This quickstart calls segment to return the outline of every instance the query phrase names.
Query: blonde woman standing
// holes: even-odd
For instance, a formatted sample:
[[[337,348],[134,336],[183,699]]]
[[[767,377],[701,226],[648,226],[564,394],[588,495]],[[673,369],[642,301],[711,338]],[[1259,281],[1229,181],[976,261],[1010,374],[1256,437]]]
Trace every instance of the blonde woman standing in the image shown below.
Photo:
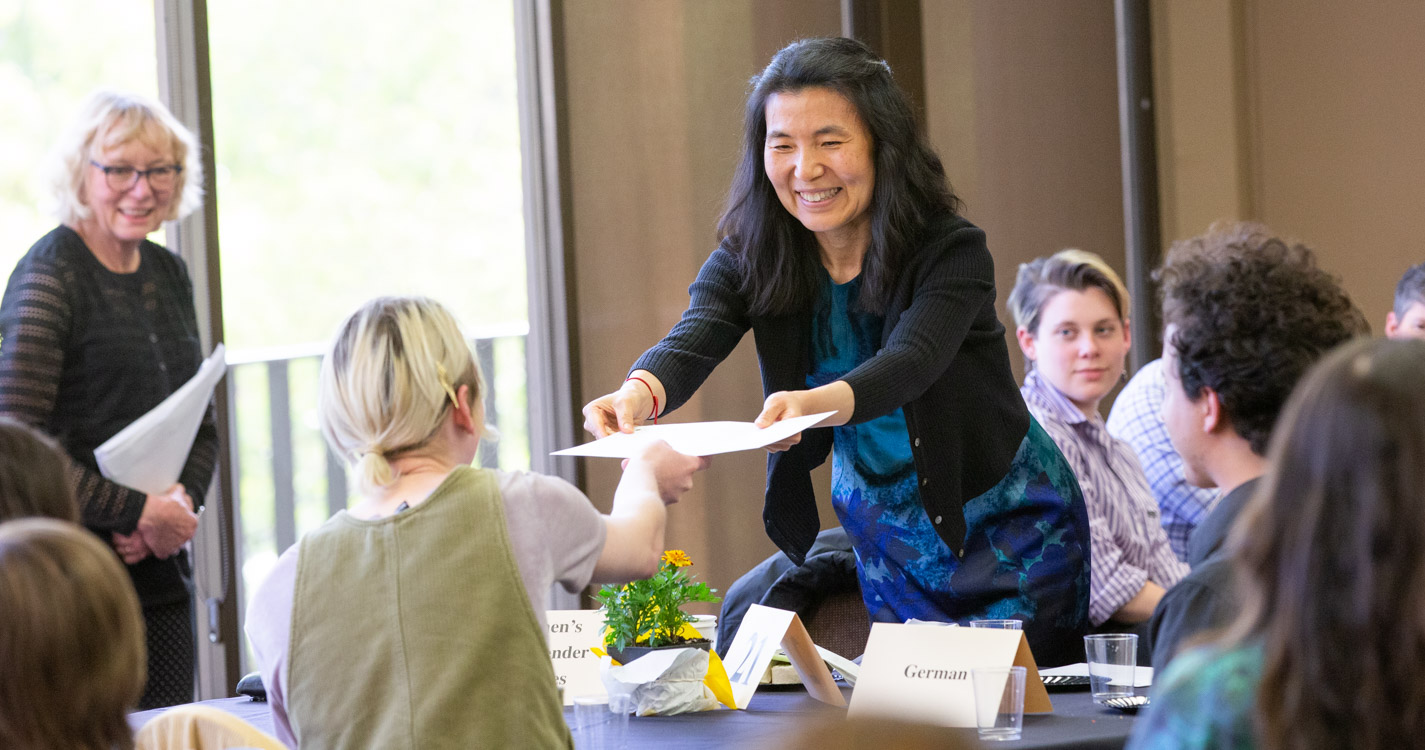
[[[246,626],[256,652],[279,738],[294,748],[571,747],[544,638],[545,595],[555,581],[574,593],[592,582],[625,582],[655,573],[662,550],[666,510],[692,486],[692,477],[707,461],[678,454],[659,441],[628,462],[608,516],[600,515],[577,489],[561,480],[536,474],[471,468],[484,428],[484,381],[464,335],[444,306],[424,298],[382,298],[369,302],[343,322],[322,367],[318,407],[322,428],[331,448],[356,466],[361,499],[287,551],[255,597]]]
[[[213,411],[204,418],[176,484],[156,495],[109,480],[99,472],[93,450],[169,396],[195,374],[203,360],[191,284],[183,259],[147,239],[163,222],[184,217],[201,205],[201,163],[196,139],[160,103],[131,94],[100,90],[86,100],[76,121],[62,137],[53,155],[51,197],[60,225],[37,241],[13,269],[0,306],[0,413],[53,436],[73,461],[68,472],[84,525],[113,547],[125,563],[143,609],[148,653],[147,678],[140,708],[162,707],[193,700],[195,658],[190,567],[184,547],[197,530],[197,511],[211,482],[219,450]]]

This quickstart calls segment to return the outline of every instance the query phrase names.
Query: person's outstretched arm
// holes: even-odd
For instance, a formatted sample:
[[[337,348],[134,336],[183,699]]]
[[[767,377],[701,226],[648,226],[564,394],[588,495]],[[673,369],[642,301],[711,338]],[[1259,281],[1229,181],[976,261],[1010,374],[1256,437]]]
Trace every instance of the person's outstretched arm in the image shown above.
[[[667,515],[666,506],[675,502],[693,486],[693,474],[708,465],[708,459],[679,454],[661,440],[645,446],[639,455],[626,461],[622,478],[615,492],[612,509],[605,522],[607,531],[605,543],[592,575],[592,581],[618,583],[650,577],[657,571],[663,549]]]

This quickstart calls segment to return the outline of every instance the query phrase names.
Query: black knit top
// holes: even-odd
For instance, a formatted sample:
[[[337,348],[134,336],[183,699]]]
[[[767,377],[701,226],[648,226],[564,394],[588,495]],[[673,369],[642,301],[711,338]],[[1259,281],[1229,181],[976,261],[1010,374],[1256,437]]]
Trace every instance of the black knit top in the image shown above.
[[[1004,328],[996,316],[993,262],[982,231],[959,216],[946,215],[926,228],[919,246],[908,253],[887,306],[879,353],[843,377],[853,390],[855,402],[851,423],[862,422],[904,407],[922,502],[931,518],[944,517],[936,530],[952,551],[962,554],[966,529],[962,504],[995,486],[1006,475],[1031,422],[1010,367]],[[805,389],[810,365],[811,309],[796,315],[752,317],[741,293],[736,260],[725,246],[711,254],[690,289],[690,305],[668,335],[636,361],[632,369],[645,369],[657,376],[665,387],[669,411],[683,404],[751,327],[755,338],[765,393]],[[807,430],[791,451],[770,454],[764,516],[767,534],[798,564],[820,528],[809,471],[824,461],[831,447],[831,428]]]
[[[153,242],[141,243],[139,270],[129,274],[114,273],[102,265],[75,231],[62,225],[41,238],[17,264],[0,303],[0,414],[20,420],[55,437],[74,461],[71,473],[84,524],[107,542],[112,532],[133,533],[146,499],[146,493],[106,480],[99,472],[92,450],[159,403],[196,374],[202,359],[191,283],[182,260]],[[128,567],[143,605],[178,603],[188,596],[188,561],[183,553],[165,561],[151,557]],[[201,505],[213,474],[219,448],[213,411],[210,406],[179,479],[197,506]]]

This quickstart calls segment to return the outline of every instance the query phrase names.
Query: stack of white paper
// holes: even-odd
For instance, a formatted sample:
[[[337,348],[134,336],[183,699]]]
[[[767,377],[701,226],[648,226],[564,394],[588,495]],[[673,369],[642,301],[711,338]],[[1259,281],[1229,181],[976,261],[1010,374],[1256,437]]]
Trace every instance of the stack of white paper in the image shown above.
[[[120,484],[151,494],[160,494],[177,482],[191,449],[215,388],[226,370],[224,346],[220,342],[191,379],[162,402],[116,434],[93,452],[103,476]]]

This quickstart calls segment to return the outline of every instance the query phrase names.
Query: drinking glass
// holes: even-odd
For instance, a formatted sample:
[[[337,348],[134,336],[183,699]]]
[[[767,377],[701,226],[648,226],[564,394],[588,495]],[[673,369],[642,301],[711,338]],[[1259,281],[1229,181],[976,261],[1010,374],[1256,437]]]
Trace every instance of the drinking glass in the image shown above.
[[[1084,637],[1087,662],[1093,701],[1101,704],[1109,698],[1130,697],[1134,695],[1138,635],[1134,634],[1093,634]]]
[[[978,736],[983,740],[1019,740],[1022,734],[1026,670],[1023,666],[985,667],[971,669],[975,699]]]
[[[980,619],[976,620],[971,620],[969,624],[971,628],[980,628],[1003,629],[1022,630],[1023,626],[1023,621],[1016,619]]]
[[[612,709],[620,705],[612,702],[610,698],[602,695],[581,695],[574,698],[574,734],[576,749],[581,750],[621,750],[626,739],[628,711],[620,713]],[[621,704],[623,708],[632,709],[626,701]]]

